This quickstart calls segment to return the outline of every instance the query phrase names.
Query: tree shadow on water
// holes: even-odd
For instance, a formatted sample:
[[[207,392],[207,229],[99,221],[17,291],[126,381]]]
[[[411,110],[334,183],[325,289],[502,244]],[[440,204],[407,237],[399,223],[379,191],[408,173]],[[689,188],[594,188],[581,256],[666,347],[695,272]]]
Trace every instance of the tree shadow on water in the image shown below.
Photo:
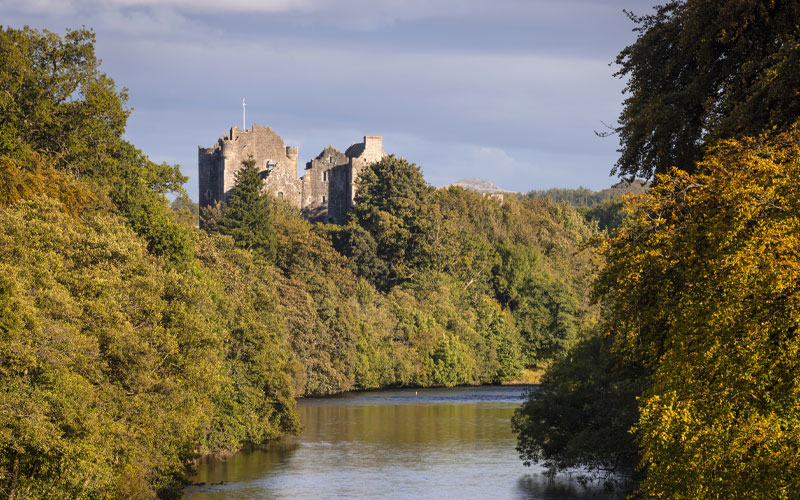
[[[197,467],[197,472],[192,479],[192,483],[185,492],[193,492],[224,491],[236,489],[237,483],[244,483],[265,479],[289,466],[292,458],[300,446],[292,436],[258,445],[254,444],[246,445],[239,452],[227,457],[206,457],[200,460]]]
[[[624,493],[617,491],[609,491],[601,485],[587,484],[581,484],[576,477],[569,475],[559,475],[552,479],[542,474],[529,474],[519,478],[516,485],[515,498],[521,500],[616,500],[625,498]]]

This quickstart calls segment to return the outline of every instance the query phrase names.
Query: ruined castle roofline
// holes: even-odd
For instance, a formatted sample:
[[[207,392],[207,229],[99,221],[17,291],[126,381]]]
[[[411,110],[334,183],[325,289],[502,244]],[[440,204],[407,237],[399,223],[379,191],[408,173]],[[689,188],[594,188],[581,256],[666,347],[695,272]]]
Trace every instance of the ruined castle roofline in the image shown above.
[[[241,139],[247,137],[258,141],[260,137],[272,137],[280,142],[285,149],[285,157],[291,161],[296,161],[299,155],[299,148],[295,146],[286,146],[284,141],[271,127],[255,124],[249,129],[241,129],[235,125],[230,128],[230,133],[222,135],[215,144],[209,148],[200,147],[200,149],[212,154],[216,150],[222,150],[224,155],[226,149],[232,147]]]
[[[319,155],[316,156],[315,159],[322,159],[328,155],[335,154],[342,154],[339,150],[331,145],[329,145],[322,150]]]
[[[339,165],[347,162],[347,156],[336,148],[331,145],[329,145],[322,150],[316,157],[306,163],[306,170],[313,168],[315,162],[328,162],[326,161],[332,158],[336,160],[330,163]]]
[[[365,143],[354,143],[345,151],[345,155],[351,158],[357,157],[363,154],[365,147]]]
[[[377,149],[382,150],[382,136],[364,136],[363,142],[353,144],[345,150],[345,155],[351,158],[356,158],[361,156],[369,146],[377,146]]]
[[[224,134],[220,136],[219,141],[227,141],[236,140],[242,135],[253,133],[263,133],[277,135],[271,127],[267,126],[261,126],[257,124],[253,124],[250,129],[241,129],[237,126],[231,126],[229,134]]]

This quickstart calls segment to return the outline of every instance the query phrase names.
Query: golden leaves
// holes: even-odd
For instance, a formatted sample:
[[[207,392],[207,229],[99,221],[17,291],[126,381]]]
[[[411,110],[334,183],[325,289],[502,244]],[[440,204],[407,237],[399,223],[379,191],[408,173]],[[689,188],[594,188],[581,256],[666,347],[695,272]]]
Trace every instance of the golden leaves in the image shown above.
[[[640,416],[636,431],[640,439],[643,466],[649,473],[641,491],[646,497],[693,498],[784,498],[800,496],[800,456],[797,452],[800,435],[800,366],[797,360],[800,344],[796,329],[800,323],[800,197],[800,132],[793,130],[783,134],[722,142],[710,149],[695,176],[676,170],[660,178],[651,192],[630,201],[631,215],[616,237],[601,248],[609,263],[598,280],[598,291],[605,300],[606,330],[623,359],[640,361],[652,371],[650,386],[640,401]]]

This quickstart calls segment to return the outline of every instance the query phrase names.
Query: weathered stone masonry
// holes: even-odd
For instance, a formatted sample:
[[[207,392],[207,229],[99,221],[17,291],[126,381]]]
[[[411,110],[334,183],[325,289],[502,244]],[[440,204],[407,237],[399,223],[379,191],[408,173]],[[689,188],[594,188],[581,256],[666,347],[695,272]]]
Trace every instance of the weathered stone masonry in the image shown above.
[[[382,136],[365,136],[363,142],[353,144],[343,153],[329,145],[315,158],[306,163],[304,176],[297,178],[298,147],[287,147],[282,139],[269,127],[254,125],[250,130],[241,130],[235,126],[231,128],[230,133],[219,138],[216,144],[209,148],[199,147],[198,156],[199,190],[199,205],[204,207],[226,199],[232,191],[236,172],[242,167],[242,161],[252,158],[264,178],[264,190],[279,198],[285,199],[302,210],[305,216],[311,220],[338,223],[345,222],[347,212],[352,208],[354,197],[354,182],[365,167],[383,158]]]

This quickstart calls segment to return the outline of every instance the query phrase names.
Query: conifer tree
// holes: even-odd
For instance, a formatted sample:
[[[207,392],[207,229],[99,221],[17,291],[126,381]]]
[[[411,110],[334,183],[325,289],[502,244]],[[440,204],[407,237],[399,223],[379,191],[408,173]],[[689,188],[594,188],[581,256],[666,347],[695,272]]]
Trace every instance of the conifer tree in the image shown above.
[[[253,159],[249,159],[242,162],[242,167],[235,175],[235,186],[233,192],[223,207],[222,216],[218,224],[218,228],[221,233],[231,236],[238,247],[251,250],[265,257],[270,261],[274,261],[276,253],[276,237],[272,219],[273,206],[269,196],[262,193],[263,181]]]

